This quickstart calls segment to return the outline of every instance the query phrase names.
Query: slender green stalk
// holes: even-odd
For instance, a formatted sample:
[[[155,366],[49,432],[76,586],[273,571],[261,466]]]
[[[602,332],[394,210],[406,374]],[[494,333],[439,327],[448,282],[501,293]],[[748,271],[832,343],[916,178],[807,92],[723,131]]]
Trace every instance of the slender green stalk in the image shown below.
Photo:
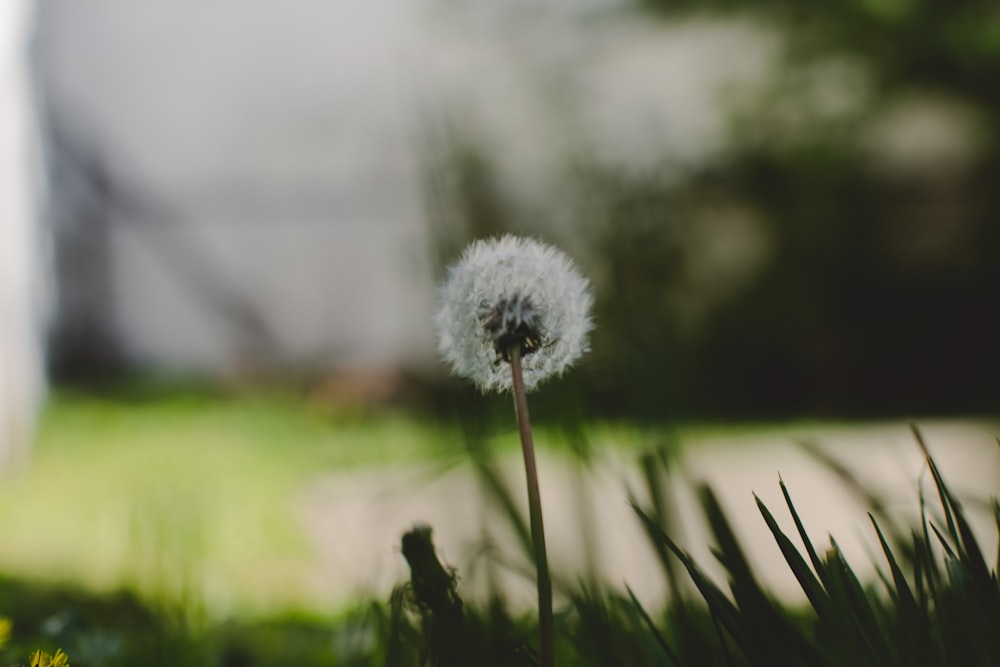
[[[531,534],[537,573],[538,602],[540,646],[540,667],[554,667],[554,645],[552,595],[552,587],[547,560],[540,495],[538,482],[533,440],[521,365],[521,351],[519,345],[514,345],[510,353],[515,409],[525,466],[527,486]]]

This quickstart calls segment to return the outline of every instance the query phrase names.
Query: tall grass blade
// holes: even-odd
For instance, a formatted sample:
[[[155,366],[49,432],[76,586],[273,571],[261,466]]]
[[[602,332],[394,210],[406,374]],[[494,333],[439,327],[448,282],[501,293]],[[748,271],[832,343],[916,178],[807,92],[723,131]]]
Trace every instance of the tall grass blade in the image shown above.
[[[495,502],[514,531],[516,537],[521,548],[533,562],[534,549],[532,544],[530,528],[513,497],[499,473],[489,460],[482,456],[473,456],[472,460],[478,478],[483,484],[491,499]]]
[[[828,585],[825,571],[822,560],[819,557],[813,545],[795,508],[789,493],[782,479],[779,476],[779,486],[794,523],[799,536],[802,541],[810,560],[817,575],[824,585]]]
[[[940,529],[932,522],[930,522],[930,528],[935,535],[946,554],[949,559],[957,559],[956,553],[949,544],[947,538],[942,533]]]
[[[703,510],[713,535],[718,543],[718,550],[714,550],[716,556],[732,576],[734,593],[737,588],[763,596],[761,589],[754,576],[748,561],[714,493],[708,485],[702,485],[699,489],[699,496]]]
[[[994,572],[994,579],[996,580],[1000,575],[1000,502],[995,497],[992,501],[993,512],[998,534],[998,543],[996,560]]]
[[[932,565],[928,563],[924,542],[920,535],[914,530],[911,535],[911,539],[913,547],[913,561],[915,598],[922,614],[927,617],[930,612],[930,599],[929,594],[934,592],[929,578]]]
[[[712,617],[712,624],[722,652],[726,667],[737,667],[737,664],[730,650],[729,645],[722,630],[718,617],[714,615]]]
[[[979,592],[979,600],[984,611],[1000,618],[1000,602],[997,598],[996,582],[990,572],[972,529],[966,517],[961,504],[947,486],[918,429],[913,425],[913,431],[924,454],[939,493],[949,528],[959,553],[959,561],[964,565],[968,575],[971,579],[975,590]]]
[[[674,568],[672,552],[660,538],[643,521],[643,527],[666,578],[668,588],[678,601],[682,601],[682,593],[675,578],[671,578]],[[633,492],[629,490],[627,496],[629,504],[637,513],[641,512],[639,502]],[[645,513],[641,514],[651,521],[652,525],[657,527],[659,531],[665,533],[662,525],[656,516],[655,508],[651,516]]]
[[[753,656],[754,646],[741,621],[739,610],[718,587],[707,577],[690,557],[660,529],[658,525],[640,508],[636,504],[632,504],[633,509],[639,517],[650,539],[662,542],[678,559],[685,568],[699,592],[708,605],[713,618],[718,619],[733,639],[748,656]]]
[[[848,564],[835,540],[831,537],[831,548],[827,556],[827,570],[830,574],[831,584],[829,591],[832,598],[841,605],[841,617],[851,624],[851,631],[868,657],[864,664],[881,665],[894,665],[898,662],[879,620],[856,575]]]
[[[626,586],[626,590],[635,609],[655,641],[671,664],[680,667],[681,663],[677,655],[671,648],[656,626],[652,619],[638,600],[629,586]]]
[[[945,517],[947,530],[956,545],[959,544],[960,540],[951,509],[951,505],[948,492],[942,476],[928,449],[921,432],[916,425],[911,424],[911,430],[916,440],[924,455],[932,474]]]
[[[640,459],[640,465],[652,505],[652,518],[658,523],[665,532],[670,532],[673,523],[673,517],[670,512],[667,500],[667,490],[664,485],[664,478],[670,479],[670,462],[665,445],[660,444],[652,451],[644,453]],[[666,577],[671,595],[680,595],[679,579],[677,571],[676,562],[665,549],[663,545],[653,542]]]
[[[937,591],[941,576],[937,560],[934,555],[928,527],[927,509],[923,486],[921,483],[918,487],[922,535],[921,539],[914,538],[915,543],[919,543],[922,561],[925,565],[926,578],[931,599],[937,600]]]
[[[790,624],[783,611],[761,588],[726,516],[711,488],[705,485],[699,490],[703,511],[719,547],[714,553],[729,572],[732,595],[741,613],[741,618],[747,636],[753,642],[751,651],[747,654],[755,664],[817,664],[818,655],[813,645]]]
[[[920,664],[937,664],[932,658],[935,654],[935,649],[929,640],[930,634],[930,619],[924,615],[882,531],[873,515],[869,513],[869,518],[875,530],[884,554],[889,565],[895,590],[894,595],[903,629],[908,641],[904,643],[904,647],[911,656],[911,660]]]
[[[977,586],[989,588],[993,580],[980,547],[961,506],[954,500],[953,508],[955,519],[960,536],[967,567]]]
[[[830,600],[823,587],[811,570],[806,562],[787,536],[783,533],[767,507],[755,494],[754,496],[757,506],[776,541],[785,559],[813,607],[821,618],[826,617],[830,611]]]

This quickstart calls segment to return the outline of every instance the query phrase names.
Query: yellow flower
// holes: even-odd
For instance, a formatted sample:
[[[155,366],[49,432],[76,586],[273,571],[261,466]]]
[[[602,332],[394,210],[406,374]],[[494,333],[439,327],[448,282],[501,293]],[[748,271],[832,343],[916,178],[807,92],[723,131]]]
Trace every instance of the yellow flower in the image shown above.
[[[9,641],[12,629],[12,621],[8,618],[0,616],[0,649]]]
[[[30,667],[69,667],[68,657],[61,649],[57,649],[55,655],[51,656],[43,651],[37,650],[31,655],[30,663]]]

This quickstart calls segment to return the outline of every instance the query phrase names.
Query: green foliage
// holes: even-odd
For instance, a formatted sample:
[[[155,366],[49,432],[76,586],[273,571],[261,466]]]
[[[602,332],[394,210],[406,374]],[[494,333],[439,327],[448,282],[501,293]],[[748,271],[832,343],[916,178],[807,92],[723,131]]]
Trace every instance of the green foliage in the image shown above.
[[[738,651],[740,660],[752,665],[897,665],[901,666],[993,665],[1000,656],[1000,591],[996,569],[990,571],[961,504],[947,486],[917,431],[940,501],[943,526],[927,518],[927,507],[922,503],[923,530],[887,537],[873,516],[871,520],[891,576],[883,576],[884,594],[863,586],[832,538],[825,556],[821,559],[807,534],[783,481],[780,486],[805,554],[800,551],[780,527],[770,510],[757,498],[757,505],[783,556],[810,603],[805,628],[761,590],[712,492],[703,489],[702,506],[718,546],[716,555],[730,577],[729,595],[711,581],[690,557],[672,541],[642,509],[635,507],[653,543],[665,545],[683,563],[714,619],[727,635],[719,638],[720,648],[732,644]]]
[[[325,473],[392,462],[427,461],[446,453],[447,429],[404,413],[340,414],[288,394],[240,396],[188,392],[147,396],[142,399],[56,393],[43,415],[30,467],[4,480],[0,492],[0,570],[35,580],[71,579],[99,591],[130,586],[153,598],[179,594],[202,600],[215,612],[221,604],[247,616],[260,611],[263,599],[269,605],[314,608],[329,604],[314,593],[310,569],[316,562],[305,533],[290,518],[304,486]],[[202,590],[205,579],[212,581],[213,593]]]
[[[998,8],[989,0],[963,0],[959,2],[920,2],[916,0],[852,0],[825,6],[820,11],[791,0],[759,0],[751,4],[730,0],[710,0],[696,5],[699,11],[729,11],[754,12],[782,22],[797,45],[796,56],[821,55],[836,51],[848,52],[863,59],[876,69],[882,84],[890,87],[924,85],[943,88],[982,101],[995,110],[1000,104],[997,88],[991,83],[995,69],[1000,63],[1000,33]],[[670,16],[691,11],[692,5],[672,0],[641,0],[641,4]]]
[[[572,220],[565,228],[529,220],[498,174],[505,146],[462,128],[435,137],[442,143],[432,174],[452,188],[427,188],[442,253],[479,236],[509,230],[562,236],[582,259],[598,293],[593,353],[574,374],[574,390],[592,413],[664,421],[679,417],[740,419],[824,415],[878,417],[917,414],[989,413],[995,410],[994,379],[1000,371],[1000,325],[992,307],[1000,282],[995,256],[1000,244],[1000,189],[1000,85],[1000,10],[993,1],[852,0],[820,6],[788,0],[678,2],[674,0],[636,0],[647,20],[741,20],[773,32],[779,55],[768,82],[750,100],[733,95],[724,150],[680,171],[671,168],[670,149],[664,149],[662,164],[610,165],[584,150],[565,149],[552,218]],[[710,241],[727,241],[729,220],[741,220],[753,239],[734,235],[731,244],[764,248],[745,273],[709,265]],[[908,124],[929,110],[933,127],[957,138],[917,159],[910,149],[932,143],[933,131]],[[713,288],[697,278],[711,273]]]
[[[929,508],[922,503],[922,527],[909,533],[885,531],[873,515],[871,521],[889,573],[881,576],[881,587],[862,583],[832,537],[824,555],[816,551],[783,481],[779,484],[802,548],[797,547],[762,500],[755,499],[763,519],[806,596],[808,607],[790,610],[770,595],[760,584],[713,492],[705,486],[700,493],[702,509],[717,546],[713,553],[728,574],[728,591],[716,584],[694,560],[664,532],[661,519],[632,502],[637,515],[661,559],[677,558],[695,586],[699,601],[675,586],[669,607],[656,617],[645,610],[632,593],[626,598],[589,583],[560,585],[570,600],[557,619],[558,652],[562,665],[718,665],[901,666],[994,665],[1000,655],[1000,641],[995,630],[1000,622],[1000,590],[995,569],[991,571],[969,525],[964,509],[943,479],[932,456],[925,455],[940,502],[940,519],[928,519]],[[526,665],[509,650],[532,635],[533,628],[513,623],[496,599],[488,612],[495,629],[503,627],[498,634],[464,635],[460,652],[434,664],[447,665],[487,664]],[[452,628],[481,624],[488,614],[474,606],[466,606]],[[434,647],[439,632],[410,633],[426,655],[444,655]],[[453,574],[443,578],[448,599],[457,594]],[[426,628],[426,605],[420,615]],[[1000,526],[1000,509],[993,505]],[[415,664],[404,660],[392,665]]]
[[[556,613],[556,664],[583,666],[815,665],[828,667],[995,665],[1000,654],[1000,585],[997,574],[998,552],[987,551],[972,533],[967,512],[925,448],[934,502],[926,500],[920,487],[920,520],[910,529],[884,516],[885,506],[872,507],[872,537],[881,550],[881,581],[861,582],[832,537],[824,550],[812,540],[783,481],[778,482],[792,530],[763,501],[755,499],[763,522],[805,595],[806,605],[790,609],[770,594],[760,582],[715,494],[706,486],[699,494],[701,508],[715,542],[714,554],[728,577],[721,586],[672,537],[664,486],[670,479],[670,459],[655,449],[641,459],[652,507],[632,503],[637,517],[662,565],[672,595],[666,609],[645,609],[628,588],[622,596],[594,580],[578,582],[555,577],[556,588],[563,600]],[[68,587],[43,586],[7,579],[0,580],[0,614],[10,622],[0,653],[0,664],[26,664],[35,650],[53,655],[62,647],[75,667],[123,667],[127,665],[214,667],[312,667],[346,665],[354,667],[408,667],[427,664],[528,667],[536,663],[537,618],[509,610],[500,596],[483,603],[464,602],[457,573],[438,562],[428,530],[417,530],[401,548],[414,570],[411,581],[388,600],[371,600],[333,616],[296,614],[211,620],[177,600],[143,598],[130,592],[99,595]],[[480,475],[515,528],[515,544],[528,559],[531,551],[523,518],[495,470],[480,457]],[[1000,504],[991,506],[1000,538]],[[685,574],[695,588],[683,587],[678,580]]]

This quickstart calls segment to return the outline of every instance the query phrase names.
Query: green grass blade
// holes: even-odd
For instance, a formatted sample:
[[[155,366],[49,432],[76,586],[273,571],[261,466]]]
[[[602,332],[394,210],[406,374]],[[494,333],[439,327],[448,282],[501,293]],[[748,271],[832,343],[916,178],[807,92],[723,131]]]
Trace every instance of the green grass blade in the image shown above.
[[[709,524],[710,529],[718,544],[717,557],[730,574],[735,588],[762,594],[748,561],[713,491],[706,485],[702,485],[699,490],[699,496],[703,511]]]
[[[719,546],[715,553],[730,575],[730,587],[748,637],[753,644],[748,656],[757,664],[817,664],[821,659],[811,641],[790,624],[783,610],[764,592],[753,573],[752,569],[716,497],[707,485],[699,489],[702,507],[712,532]]]
[[[817,575],[824,585],[828,584],[823,563],[810,540],[798,513],[795,508],[788,491],[783,481],[779,478],[779,487],[781,491],[794,522],[799,536],[803,543],[810,560]]]
[[[998,539],[997,555],[996,558],[994,573],[995,578],[1000,576],[1000,502],[995,497],[992,501],[993,512],[997,529]]]
[[[718,617],[712,615],[712,621],[713,627],[719,642],[725,662],[726,667],[737,667],[737,664],[730,650],[729,645],[722,630]]]
[[[665,445],[660,445],[640,457],[640,466],[652,505],[652,517],[665,532],[669,532],[674,524],[674,517],[669,510],[668,493],[664,480],[671,480],[670,459]],[[654,543],[658,558],[662,566],[672,595],[680,595],[679,579],[676,562],[660,543]]]
[[[869,517],[875,530],[884,554],[889,565],[895,590],[894,598],[906,641],[902,643],[902,648],[910,655],[911,664],[938,664],[935,659],[936,651],[930,640],[931,619],[924,614],[913,593],[882,531],[874,517],[869,513]]]
[[[718,620],[737,644],[749,657],[753,655],[755,647],[741,619],[740,612],[730,599],[705,575],[694,561],[660,529],[661,528],[633,502],[632,507],[640,519],[650,539],[662,542],[680,561],[708,606],[712,616]]]
[[[931,599],[936,600],[938,584],[941,580],[941,574],[937,560],[934,555],[928,525],[926,501],[922,483],[918,487],[922,534],[920,538],[914,537],[915,544],[919,543],[920,549],[915,555],[919,553],[925,566],[924,571]]]
[[[924,454],[939,493],[944,510],[949,532],[952,536],[958,552],[958,560],[963,565],[972,581],[975,590],[979,591],[982,610],[1000,619],[1000,601],[995,581],[989,570],[984,557],[961,504],[946,484],[918,429],[911,427]]]
[[[913,547],[913,561],[915,598],[922,614],[928,616],[930,612],[930,601],[933,596],[934,589],[930,579],[929,571],[933,564],[928,563],[927,555],[924,542],[920,534],[914,530],[911,534],[911,539]]]
[[[529,525],[499,473],[488,459],[482,456],[471,457],[478,478],[484,486],[490,497],[497,505],[513,529],[522,550],[533,562],[534,554]]]
[[[930,527],[949,559],[957,559],[958,557],[956,553],[949,544],[947,539],[933,522],[930,522]]]
[[[771,531],[785,559],[813,607],[821,618],[828,616],[830,609],[830,600],[823,587],[811,570],[806,562],[787,536],[783,533],[767,507],[755,494],[754,496],[756,503],[768,527]]]
[[[679,658],[666,641],[647,612],[638,600],[629,586],[626,586],[626,590],[631,600],[633,606],[657,644],[662,650],[665,656],[669,661],[671,665],[681,666]]]
[[[981,549],[960,505],[955,500],[954,509],[955,519],[960,536],[965,558],[965,562],[976,585],[989,588],[993,580]]]
[[[682,592],[675,575],[675,565],[671,551],[663,540],[656,534],[643,522],[644,530],[652,546],[666,578],[669,589],[673,595],[677,596],[678,600],[682,599]],[[627,495],[629,504],[637,513],[641,512],[639,503],[634,494],[630,489]],[[663,533],[663,526],[655,517],[655,509],[652,517],[644,513],[640,514],[646,518]]]
[[[932,474],[945,517],[947,531],[957,546],[960,540],[953,516],[951,510],[951,505],[949,501],[949,493],[943,479],[937,466],[930,454],[922,435],[919,429],[913,424],[911,424],[911,430],[915,437],[924,455]]]
[[[849,628],[843,630],[855,645],[865,653],[864,664],[883,665],[893,665],[899,663],[871,604],[855,574],[847,562],[835,540],[831,537],[831,548],[827,556],[827,570],[830,575],[831,584],[829,590],[831,597],[839,607],[838,619],[849,624]]]

